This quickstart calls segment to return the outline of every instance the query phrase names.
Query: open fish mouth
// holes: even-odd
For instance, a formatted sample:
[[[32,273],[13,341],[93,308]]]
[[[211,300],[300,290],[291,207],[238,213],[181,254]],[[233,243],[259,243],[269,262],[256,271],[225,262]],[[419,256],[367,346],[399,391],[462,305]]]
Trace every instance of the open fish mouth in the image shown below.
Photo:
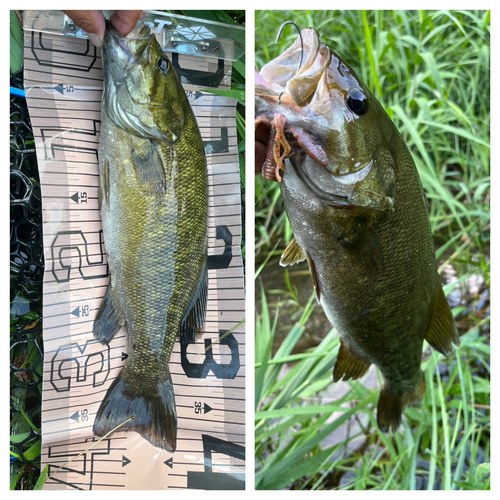
[[[356,171],[351,172],[351,171],[343,174],[339,174],[331,173],[332,177],[338,182],[345,185],[353,185],[360,181],[362,181],[368,174],[370,172],[374,162],[372,158],[365,166],[360,169]]]
[[[362,167],[356,171],[351,171],[343,174],[333,173],[328,169],[314,162],[306,159],[304,162],[291,162],[296,173],[313,193],[331,206],[342,209],[351,208],[358,206],[349,199],[357,183],[363,181],[373,168],[374,163],[373,159],[366,161]]]
[[[324,167],[307,158],[302,163],[290,160],[296,174],[306,185],[311,192],[321,199],[323,203],[339,210],[366,209],[378,211],[391,210],[395,204],[393,198],[370,187],[365,180],[372,170],[376,160],[369,160],[360,170],[343,174],[333,174]]]
[[[299,36],[289,48],[275,59],[264,66],[260,72],[261,77],[268,83],[268,89],[259,84],[255,93],[271,97],[275,97],[277,93],[282,95],[281,99],[286,100],[291,99],[297,106],[302,107],[312,98],[320,78],[330,63],[330,49],[320,42],[318,33],[312,29],[306,29],[299,32]]]
[[[290,162],[296,174],[309,189],[324,202],[333,207],[342,209],[354,208],[354,204],[349,201],[349,196],[353,191],[355,183],[351,184],[344,182],[339,182],[334,175],[329,172],[326,168],[313,161],[310,161],[306,158],[304,162],[298,162],[290,158]],[[347,181],[347,179],[342,180]]]

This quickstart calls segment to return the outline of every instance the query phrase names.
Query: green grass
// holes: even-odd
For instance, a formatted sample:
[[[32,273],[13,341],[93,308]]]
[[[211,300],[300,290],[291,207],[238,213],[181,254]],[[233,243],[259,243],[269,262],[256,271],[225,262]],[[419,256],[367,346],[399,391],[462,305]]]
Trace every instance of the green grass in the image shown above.
[[[21,68],[23,64],[23,36],[20,22],[17,16],[15,11],[11,10],[10,13],[10,69],[12,73],[18,72]]]
[[[427,381],[427,391],[421,405],[407,408],[400,431],[389,436],[378,431],[375,416],[378,388],[363,383],[368,379],[332,384],[332,371],[339,345],[335,328],[318,340],[313,333],[321,326],[323,312],[310,298],[311,283],[302,279],[306,268],[279,269],[278,258],[293,236],[283,208],[278,184],[256,179],[257,314],[256,319],[256,489],[489,489],[490,433],[490,355],[489,338],[490,239],[489,60],[489,13],[485,11],[331,11],[265,11],[256,13],[256,64],[258,68],[287,48],[298,35],[292,27],[287,27],[277,44],[274,39],[283,21],[293,20],[302,28],[310,26],[318,30],[322,39],[353,67],[378,98],[399,129],[413,155],[429,202],[429,215],[445,292],[452,303],[462,346],[448,360],[425,345],[422,367]],[[310,347],[297,347],[300,340],[311,337]],[[278,285],[276,274],[284,274]]]

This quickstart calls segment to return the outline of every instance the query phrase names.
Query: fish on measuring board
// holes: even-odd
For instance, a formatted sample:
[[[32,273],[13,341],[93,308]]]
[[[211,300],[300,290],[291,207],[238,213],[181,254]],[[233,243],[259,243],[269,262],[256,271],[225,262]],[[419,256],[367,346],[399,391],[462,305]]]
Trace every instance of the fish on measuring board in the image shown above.
[[[123,325],[128,329],[128,360],[108,390],[96,415],[93,432],[100,437],[132,417],[120,430],[136,431],[156,447],[170,451],[176,450],[177,422],[174,392],[169,365],[171,355],[177,335],[191,337],[204,329],[208,288],[207,257],[208,193],[206,160],[198,125],[182,86],[169,60],[146,25],[125,39],[108,21],[102,52],[104,85],[99,156],[100,183],[99,201],[110,274],[110,282],[94,323],[94,337],[106,345]]]
[[[256,125],[265,123],[271,130],[263,176],[279,181],[287,215],[295,237],[282,256],[280,265],[289,266],[307,259],[317,298],[331,323],[337,328],[340,336],[340,347],[333,374],[335,381],[361,378],[373,362],[384,376],[377,409],[378,426],[384,431],[395,430],[400,424],[402,412],[407,405],[418,403],[425,392],[425,379],[420,367],[424,338],[433,348],[446,355],[451,354],[459,339],[451,311],[439,281],[433,241],[423,190],[414,161],[398,130],[378,101],[349,65],[321,41],[316,30],[309,28],[301,31],[301,35],[286,51],[263,67],[259,73],[266,83],[256,85]]]

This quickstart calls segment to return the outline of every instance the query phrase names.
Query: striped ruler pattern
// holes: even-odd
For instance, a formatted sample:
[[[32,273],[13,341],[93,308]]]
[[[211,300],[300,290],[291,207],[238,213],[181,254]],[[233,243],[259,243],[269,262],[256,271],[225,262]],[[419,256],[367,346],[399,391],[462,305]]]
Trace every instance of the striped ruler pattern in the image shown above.
[[[25,88],[34,132],[42,189],[45,270],[44,287],[44,339],[45,359],[42,408],[42,467],[49,463],[49,478],[44,489],[244,489],[245,440],[244,421],[245,358],[243,265],[241,253],[241,199],[234,100],[201,92],[199,86],[190,84],[191,77],[209,72],[216,76],[210,80],[222,89],[230,84],[231,63],[180,55],[175,57],[189,99],[198,121],[207,157],[209,185],[209,277],[208,308],[205,333],[195,342],[175,345],[171,362],[178,417],[177,452],[171,453],[157,449],[135,432],[118,432],[98,443],[92,432],[94,418],[107,389],[124,365],[127,357],[127,335],[124,327],[106,347],[92,339],[93,322],[109,280],[107,261],[98,207],[98,149],[100,125],[102,78],[100,51],[84,40],[31,32],[25,32]]]

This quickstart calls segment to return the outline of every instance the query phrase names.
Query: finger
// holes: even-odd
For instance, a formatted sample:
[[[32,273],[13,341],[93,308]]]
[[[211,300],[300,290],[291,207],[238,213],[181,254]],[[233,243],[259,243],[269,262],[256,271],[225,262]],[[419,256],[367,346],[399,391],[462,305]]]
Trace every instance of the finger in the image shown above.
[[[270,129],[265,123],[261,123],[257,127],[255,131],[255,174],[261,173],[262,167],[265,161],[267,154],[267,146],[269,141],[269,137]]]
[[[269,140],[270,128],[264,123],[260,123],[257,127],[255,131],[255,140],[264,144],[266,146]]]
[[[105,31],[105,20],[101,10],[64,10],[63,12],[80,28],[86,32],[91,42],[97,47],[101,47],[103,43],[103,39]]]
[[[263,165],[265,161],[267,153],[267,149],[266,145],[258,141],[255,141],[255,174],[257,174],[261,173]]]
[[[122,36],[126,36],[133,30],[141,16],[142,12],[141,10],[117,10],[111,20],[111,22],[115,28],[119,31]]]

